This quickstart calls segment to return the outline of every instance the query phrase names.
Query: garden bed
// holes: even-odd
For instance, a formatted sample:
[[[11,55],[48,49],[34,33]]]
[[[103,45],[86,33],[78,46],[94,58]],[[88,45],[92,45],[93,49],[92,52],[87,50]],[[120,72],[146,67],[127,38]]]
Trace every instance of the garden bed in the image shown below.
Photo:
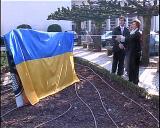
[[[115,128],[117,124],[118,128],[158,128],[159,112],[159,104],[158,100],[148,99],[146,97],[146,92],[142,89],[139,88],[134,85],[122,80],[118,77],[112,76],[106,71],[97,66],[80,59],[76,58],[76,62],[83,65],[75,65],[76,71],[81,81],[75,85],[75,84],[54,95],[48,97],[40,101],[40,102],[33,106],[30,105],[19,108],[12,111],[3,117],[1,119],[1,127],[4,128],[8,127],[17,128],[32,128],[36,127],[53,128],[97,128]],[[6,85],[1,84],[1,115],[2,115],[14,108],[16,108],[15,99],[13,93],[11,89],[10,84]],[[91,67],[97,73],[103,78],[103,80],[89,68]],[[81,66],[86,65],[87,63],[88,67]],[[149,111],[152,115],[148,113]],[[114,91],[117,90],[118,92]],[[129,99],[125,98],[128,97]],[[138,103],[139,105],[135,104]]]

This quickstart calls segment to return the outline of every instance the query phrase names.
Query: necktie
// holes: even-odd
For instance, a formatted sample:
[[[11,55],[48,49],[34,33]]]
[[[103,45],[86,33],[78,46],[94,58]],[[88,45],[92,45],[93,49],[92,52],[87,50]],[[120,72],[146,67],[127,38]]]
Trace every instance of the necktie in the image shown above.
[[[123,32],[124,28],[122,26],[121,28],[121,33],[123,36]]]

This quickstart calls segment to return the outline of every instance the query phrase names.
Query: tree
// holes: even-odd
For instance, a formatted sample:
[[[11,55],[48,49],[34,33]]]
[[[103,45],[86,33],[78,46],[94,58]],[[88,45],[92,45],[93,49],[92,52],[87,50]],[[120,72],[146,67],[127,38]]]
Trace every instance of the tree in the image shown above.
[[[154,1],[148,0],[143,0],[142,2],[138,1],[128,0],[129,3],[133,5],[137,8],[135,12],[133,13],[138,13],[136,14],[143,17],[143,27],[142,38],[143,40],[142,47],[143,45],[142,50],[142,64],[148,66],[149,62],[149,39],[148,41],[149,37],[151,28],[151,20],[152,16],[155,16],[159,14],[159,5],[157,4],[157,0],[152,0]]]
[[[63,7],[60,9],[59,7],[58,10],[53,13],[52,13],[48,16],[47,20],[63,20],[74,21],[76,24],[76,28],[75,30],[78,35],[78,45],[81,45],[81,37],[79,36],[81,31],[81,22],[87,20],[85,19],[84,18],[82,14],[81,16],[81,8],[78,6],[74,6],[70,9],[69,7],[65,8]]]
[[[143,18],[143,24],[142,41],[143,39],[142,46],[142,64],[146,66],[149,64],[149,38],[151,27],[151,20],[152,16],[156,16],[159,15],[159,6],[157,0],[123,0],[118,2],[118,1],[115,0],[115,1],[111,0],[112,7],[115,8],[122,11],[121,12],[122,14],[128,16],[128,15],[135,16],[142,16]],[[123,7],[121,4],[121,2],[124,5]],[[116,1],[116,5],[114,2]]]
[[[142,36],[143,40],[142,55],[142,62],[145,66],[149,64],[149,44],[147,40],[149,33],[150,35],[151,21],[151,17],[159,14],[159,6],[157,0],[107,0],[109,1],[105,0],[94,1],[88,0],[88,5],[83,4],[79,6],[78,5],[74,5],[71,9],[62,7],[62,9],[57,9],[59,10],[54,13],[50,14],[47,19],[62,20],[69,20],[74,21],[77,25],[78,23],[78,29],[76,29],[76,30],[79,35],[80,25],[82,21],[84,21],[91,20],[95,22],[95,29],[94,34],[100,35],[101,34],[101,27],[103,22],[109,17],[119,17],[120,15],[129,16],[142,16],[143,18],[143,32]],[[95,38],[94,43],[95,41],[95,47],[99,52],[101,49],[101,43],[100,36],[98,37],[100,38]]]
[[[51,24],[53,25],[49,25],[47,29],[47,32],[62,32],[61,26],[57,24]]]
[[[119,11],[116,10],[109,5],[106,5],[110,3],[106,1],[101,2],[92,2],[88,0],[88,5],[85,5],[83,2],[81,6],[75,5],[72,8],[72,9],[62,7],[61,9],[59,8],[58,7],[58,11],[55,12],[50,14],[48,17],[48,20],[67,20],[74,21],[76,24],[76,32],[80,35],[81,27],[81,22],[84,21],[91,20],[95,22],[95,28],[93,34],[98,35],[100,35],[92,40],[94,40],[94,46],[96,50],[97,51],[101,51],[101,37],[100,39],[101,32],[101,28],[102,24],[105,20],[106,19],[112,14],[111,11],[113,12],[117,12],[116,15],[119,13],[119,15],[120,15]],[[78,42],[78,44],[81,44],[81,39],[79,35]],[[105,5],[107,6],[104,6],[104,2],[105,2]],[[114,14],[113,15],[114,17]]]
[[[22,25],[18,25],[17,28],[18,29],[22,28],[25,29],[32,29],[32,27],[30,25],[26,24],[20,24]]]

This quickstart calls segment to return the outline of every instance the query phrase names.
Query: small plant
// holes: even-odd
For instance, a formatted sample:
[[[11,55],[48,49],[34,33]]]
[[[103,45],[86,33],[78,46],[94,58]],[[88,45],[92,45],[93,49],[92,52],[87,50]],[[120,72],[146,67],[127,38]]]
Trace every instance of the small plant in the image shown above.
[[[47,32],[62,32],[61,26],[57,24],[51,24],[53,25],[49,25],[47,29]]]
[[[8,63],[7,56],[6,52],[2,51],[1,52],[1,68],[8,66]]]
[[[18,26],[17,25],[17,29],[23,28],[26,29],[32,29],[32,27],[30,25],[26,24],[22,24]]]
[[[4,67],[8,66],[7,56],[6,51],[1,50],[0,56],[1,58],[1,63],[0,64],[1,68]],[[3,47],[5,47],[4,40],[4,39],[1,35],[1,43],[0,41],[1,45],[0,43],[1,47],[5,48]]]

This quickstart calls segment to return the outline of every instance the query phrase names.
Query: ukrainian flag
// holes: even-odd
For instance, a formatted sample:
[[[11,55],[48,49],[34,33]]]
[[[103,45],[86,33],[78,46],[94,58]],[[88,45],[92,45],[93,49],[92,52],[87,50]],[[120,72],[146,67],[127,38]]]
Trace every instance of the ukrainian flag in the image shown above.
[[[13,56],[14,61],[24,89],[26,95],[31,104],[33,105],[39,101],[39,100],[48,96],[54,94],[71,85],[74,83],[79,81],[79,80],[76,75],[74,67],[73,54],[73,42],[74,44],[73,37],[73,33],[63,32],[45,32],[37,31],[29,29],[15,29],[8,33],[4,36],[7,49]]]

